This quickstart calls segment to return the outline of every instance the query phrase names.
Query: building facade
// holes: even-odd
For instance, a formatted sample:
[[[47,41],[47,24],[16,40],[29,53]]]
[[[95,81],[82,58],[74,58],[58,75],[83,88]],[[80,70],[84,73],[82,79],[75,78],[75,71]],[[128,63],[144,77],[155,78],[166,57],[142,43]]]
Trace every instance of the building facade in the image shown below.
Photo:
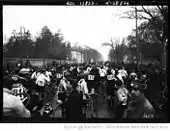
[[[84,57],[84,53],[81,52],[76,50],[72,50],[71,52],[72,56],[72,60],[76,63],[84,63],[85,62]]]

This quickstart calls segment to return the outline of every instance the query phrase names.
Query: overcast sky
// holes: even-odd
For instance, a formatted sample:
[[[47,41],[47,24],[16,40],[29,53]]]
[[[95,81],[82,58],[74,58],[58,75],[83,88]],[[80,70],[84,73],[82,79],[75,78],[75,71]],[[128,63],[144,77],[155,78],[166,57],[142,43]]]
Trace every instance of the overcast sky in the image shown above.
[[[124,19],[120,19],[120,14],[125,11],[130,9],[130,6],[72,6],[3,6],[3,39],[5,35],[7,40],[10,36],[12,31],[15,29],[17,32],[20,31],[20,26],[24,26],[26,30],[30,31],[33,37],[40,33],[43,26],[47,25],[52,32],[55,33],[60,29],[65,41],[70,41],[74,45],[76,42],[80,45],[87,45],[98,50],[104,56],[105,60],[107,59],[108,49],[101,47],[102,42],[110,42],[110,38],[120,38],[126,37],[131,34],[133,28],[135,30],[135,20]]]

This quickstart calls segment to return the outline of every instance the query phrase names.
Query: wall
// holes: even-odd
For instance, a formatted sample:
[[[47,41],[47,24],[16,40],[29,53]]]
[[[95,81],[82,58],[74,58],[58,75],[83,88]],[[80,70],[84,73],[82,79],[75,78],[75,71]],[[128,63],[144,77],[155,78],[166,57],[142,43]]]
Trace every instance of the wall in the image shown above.
[[[14,65],[15,65],[20,61],[22,61],[22,64],[25,64],[26,61],[29,60],[31,65],[37,66],[41,67],[45,65],[50,64],[54,61],[57,63],[61,64],[70,63],[74,63],[70,60],[63,60],[49,59],[27,59],[13,58],[3,58],[3,65],[6,66],[7,64],[8,63]]]

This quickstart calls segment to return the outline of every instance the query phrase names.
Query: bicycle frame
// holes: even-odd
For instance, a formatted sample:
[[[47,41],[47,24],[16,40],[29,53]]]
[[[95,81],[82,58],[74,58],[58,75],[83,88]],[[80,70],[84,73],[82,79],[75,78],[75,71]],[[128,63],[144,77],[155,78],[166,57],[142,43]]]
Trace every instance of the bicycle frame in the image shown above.
[[[87,118],[87,112],[90,111],[90,114],[91,118],[95,118],[95,116],[98,117],[97,109],[95,105],[95,102],[93,101],[95,101],[93,96],[95,95],[95,97],[98,97],[94,94],[90,94],[92,95],[89,95],[88,103],[87,103],[85,108],[87,108],[85,109],[86,115]],[[88,110],[89,106],[90,108],[90,110]],[[96,101],[97,103],[97,100]]]

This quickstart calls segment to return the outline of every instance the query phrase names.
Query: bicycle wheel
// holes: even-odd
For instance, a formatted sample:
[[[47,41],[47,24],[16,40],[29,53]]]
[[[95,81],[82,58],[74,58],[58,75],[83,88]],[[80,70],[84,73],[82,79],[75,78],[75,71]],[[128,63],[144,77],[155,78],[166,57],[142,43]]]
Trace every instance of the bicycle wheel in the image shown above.
[[[54,118],[62,118],[63,114],[62,116],[62,109],[61,105],[57,105],[57,106],[54,110],[52,116]]]
[[[92,96],[91,99],[91,117],[93,118],[97,118],[98,117],[97,106],[97,98],[96,97],[98,96]]]
[[[85,114],[86,119],[87,118],[91,118],[91,113],[92,115],[91,110],[91,97],[89,100],[88,99],[84,110]]]
[[[94,111],[92,111],[91,117],[94,118],[98,118],[98,113],[95,109]]]

